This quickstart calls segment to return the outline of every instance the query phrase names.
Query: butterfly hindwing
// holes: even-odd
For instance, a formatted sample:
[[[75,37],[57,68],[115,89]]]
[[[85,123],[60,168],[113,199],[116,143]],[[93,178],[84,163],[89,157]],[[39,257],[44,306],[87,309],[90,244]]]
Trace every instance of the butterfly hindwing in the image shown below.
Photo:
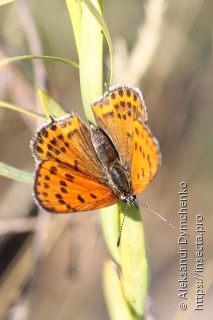
[[[114,204],[119,198],[114,194],[112,190],[102,184],[98,181],[73,168],[66,167],[56,162],[46,160],[48,161],[42,161],[38,166],[35,180],[34,189],[35,196],[41,206],[48,211],[59,213],[67,213],[79,211],[83,211],[102,208]]]

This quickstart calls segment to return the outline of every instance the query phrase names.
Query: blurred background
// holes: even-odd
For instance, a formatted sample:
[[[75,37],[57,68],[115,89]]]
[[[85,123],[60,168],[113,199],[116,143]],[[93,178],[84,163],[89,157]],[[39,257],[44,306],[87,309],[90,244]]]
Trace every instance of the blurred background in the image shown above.
[[[149,117],[148,124],[159,141],[162,154],[162,164],[157,177],[138,199],[172,221],[177,229],[170,228],[151,213],[141,209],[149,251],[152,274],[149,292],[157,319],[212,319],[213,278],[212,233],[213,218],[211,214],[213,143],[212,127],[213,111],[213,29],[212,22],[213,2],[208,0],[165,1],[167,0],[129,1],[104,1],[104,15],[113,41],[115,53],[115,73],[113,84],[130,83],[139,87],[143,93]],[[109,256],[103,239],[98,212],[77,213],[60,217],[40,212],[33,202],[31,186],[0,177],[0,319],[75,319],[80,320],[109,319],[102,291],[102,265]],[[77,61],[77,55],[70,20],[65,1],[32,1],[18,0],[17,2],[0,7],[0,58],[29,54],[57,56]],[[0,99],[42,113],[37,94],[37,87],[43,88],[68,111],[75,110],[85,119],[80,94],[78,70],[56,62],[27,61],[8,65],[0,69]],[[34,172],[34,162],[29,147],[29,143],[39,123],[29,117],[7,109],[0,108],[0,161],[30,172]],[[178,193],[181,181],[186,181],[188,188],[188,246],[188,264],[187,311],[179,311],[178,283],[180,262],[178,253],[179,219],[178,211],[180,206]],[[195,218],[197,214],[203,215],[204,233],[204,311],[195,311],[195,280],[193,275],[195,267]],[[107,69],[110,60],[106,45],[104,62]]]

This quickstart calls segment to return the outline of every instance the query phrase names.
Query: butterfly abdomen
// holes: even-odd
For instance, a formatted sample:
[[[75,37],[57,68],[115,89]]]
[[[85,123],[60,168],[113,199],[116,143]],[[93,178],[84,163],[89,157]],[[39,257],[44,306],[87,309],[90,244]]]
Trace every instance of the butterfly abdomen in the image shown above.
[[[120,194],[120,196],[131,192],[127,178],[125,172],[119,163],[114,163],[116,164],[111,165],[108,169],[112,180],[117,189]]]

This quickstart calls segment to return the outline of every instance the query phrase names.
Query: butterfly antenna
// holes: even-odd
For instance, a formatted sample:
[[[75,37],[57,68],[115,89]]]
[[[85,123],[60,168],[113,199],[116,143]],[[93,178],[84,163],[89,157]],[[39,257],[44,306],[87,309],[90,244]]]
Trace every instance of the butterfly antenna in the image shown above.
[[[169,227],[175,228],[175,227],[170,220],[169,220],[165,218],[155,211],[153,210],[148,206],[140,202],[136,199],[135,200],[136,202],[144,207],[156,215],[166,223],[169,225],[171,226]]]
[[[122,222],[120,229],[120,230],[117,242],[117,247],[119,247],[121,239],[121,235],[124,223],[127,211],[128,205],[127,203],[125,209],[125,210]]]

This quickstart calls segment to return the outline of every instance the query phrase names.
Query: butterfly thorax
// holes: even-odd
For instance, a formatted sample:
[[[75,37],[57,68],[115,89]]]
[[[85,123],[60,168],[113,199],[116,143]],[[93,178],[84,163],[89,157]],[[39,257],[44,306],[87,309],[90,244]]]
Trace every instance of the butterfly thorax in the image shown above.
[[[117,152],[110,139],[103,131],[96,127],[92,126],[91,135],[92,142],[97,155],[101,163],[105,170],[109,186],[114,190],[115,194],[124,199],[128,199],[128,195],[132,195],[132,192],[125,169],[120,160]]]

